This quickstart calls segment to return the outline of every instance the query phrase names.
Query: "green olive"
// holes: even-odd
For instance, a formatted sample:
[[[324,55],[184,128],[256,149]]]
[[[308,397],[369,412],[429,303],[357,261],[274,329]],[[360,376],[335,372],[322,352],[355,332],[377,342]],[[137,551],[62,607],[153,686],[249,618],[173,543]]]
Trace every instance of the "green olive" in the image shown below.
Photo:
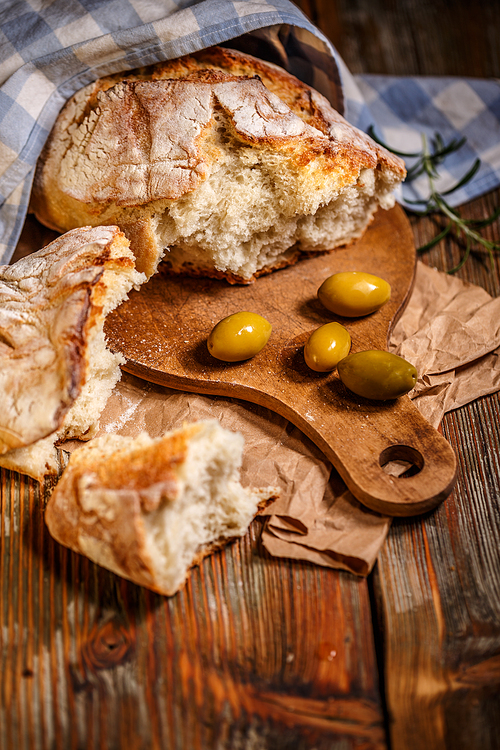
[[[381,400],[395,399],[411,390],[415,386],[417,378],[417,372],[415,367],[404,359],[394,354],[381,350],[371,350],[354,353],[349,355],[338,363],[338,373],[342,381],[347,388],[356,394],[370,399]]]
[[[208,350],[213,357],[228,362],[235,362],[249,359],[261,351],[268,341],[272,328],[271,324],[261,316],[255,313],[245,311],[241,311],[228,316],[217,323],[210,334],[207,341]]]
[[[318,372],[326,372],[334,369],[339,361],[347,356],[350,350],[351,344],[351,338],[346,328],[336,322],[332,322],[324,325],[315,330],[311,335],[305,345],[304,350],[304,355],[305,361],[309,368]]]
[[[367,315],[378,310],[391,298],[391,287],[385,280],[371,274],[362,272],[340,272],[328,277],[318,289],[318,298],[327,309],[336,314],[346,317],[357,317]]]

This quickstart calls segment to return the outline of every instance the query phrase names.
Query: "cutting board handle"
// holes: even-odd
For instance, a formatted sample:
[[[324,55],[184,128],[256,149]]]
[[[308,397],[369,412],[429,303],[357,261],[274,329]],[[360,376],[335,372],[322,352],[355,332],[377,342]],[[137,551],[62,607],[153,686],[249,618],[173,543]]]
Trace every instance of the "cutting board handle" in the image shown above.
[[[423,418],[407,395],[384,403],[360,398],[349,392],[336,376],[318,387],[303,383],[307,387],[297,389],[294,399],[289,389],[283,389],[279,377],[268,382],[266,392],[241,384],[190,380],[190,391],[240,398],[268,408],[288,419],[315,443],[337,470],[354,497],[367,507],[385,515],[398,516],[414,516],[433,510],[451,493],[456,480],[457,463],[455,453],[445,438]],[[169,387],[184,389],[184,379],[169,376],[167,384],[161,375],[152,374],[137,363],[128,362],[124,368],[131,373]],[[391,461],[404,461],[411,465],[401,476],[394,476],[383,468]]]
[[[375,511],[393,516],[413,516],[432,510],[450,494],[456,479],[456,457],[451,447],[441,434],[425,420],[407,396],[388,402],[374,402],[344,395],[344,414],[339,419],[339,412],[329,409],[327,402],[308,402],[299,410],[296,403],[289,412],[284,404],[277,410],[289,417],[323,452],[335,467],[354,496],[362,503]],[[384,469],[390,461],[404,461],[410,465],[401,476],[394,476]]]

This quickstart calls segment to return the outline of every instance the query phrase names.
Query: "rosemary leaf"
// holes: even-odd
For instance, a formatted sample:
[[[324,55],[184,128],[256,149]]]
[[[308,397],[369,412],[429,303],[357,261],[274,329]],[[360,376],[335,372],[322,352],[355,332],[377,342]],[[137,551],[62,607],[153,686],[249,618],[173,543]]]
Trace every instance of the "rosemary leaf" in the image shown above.
[[[465,136],[459,140],[453,140],[446,146],[441,145],[440,147],[434,150],[433,154],[433,158],[436,162],[437,160],[442,161],[444,157],[460,149],[464,145],[466,141]],[[441,138],[440,140],[440,144],[444,144]]]
[[[444,230],[443,230],[431,240],[417,249],[417,253],[422,253],[430,249],[439,243],[450,231],[452,227],[452,223],[450,221]]]
[[[374,126],[370,125],[367,130],[368,135],[377,143],[393,153],[404,158],[415,158],[420,156],[420,152],[412,153],[401,152],[390,148],[377,137],[374,130]]]
[[[461,269],[466,262],[469,256],[471,248],[471,242],[470,238],[467,238],[466,249],[464,255],[456,266],[446,273],[451,274],[455,273]]]
[[[470,170],[452,187],[445,191],[440,194],[443,195],[448,195],[455,191],[461,187],[469,182],[476,173],[480,167],[481,162],[479,158],[477,158],[474,163]]]
[[[492,224],[497,219],[500,217],[500,205],[494,211],[488,218],[481,220],[476,220],[474,219],[470,220],[462,219],[463,222],[468,225],[473,225],[477,228],[483,228]]]
[[[495,266],[495,253],[500,253],[500,243],[488,240],[481,235],[479,230],[492,224],[500,217],[500,206],[496,208],[490,216],[480,220],[462,218],[459,209],[451,207],[444,198],[470,182],[480,168],[480,159],[476,159],[464,175],[450,188],[442,192],[438,191],[435,184],[440,175],[438,168],[449,155],[459,150],[467,142],[465,137],[453,139],[446,143],[440,133],[436,132],[429,142],[425,134],[421,133],[422,149],[417,153],[406,153],[392,149],[375,135],[373,125],[368,130],[370,136],[384,148],[401,157],[417,160],[407,168],[407,183],[424,174],[428,175],[429,193],[427,199],[407,200],[408,210],[419,216],[426,216],[433,213],[441,214],[447,217],[449,224],[430,241],[418,248],[418,252],[422,253],[434,247],[447,235],[453,231],[457,238],[465,240],[465,252],[457,265],[447,273],[454,273],[461,269],[474,251],[482,247],[487,253],[493,270]]]

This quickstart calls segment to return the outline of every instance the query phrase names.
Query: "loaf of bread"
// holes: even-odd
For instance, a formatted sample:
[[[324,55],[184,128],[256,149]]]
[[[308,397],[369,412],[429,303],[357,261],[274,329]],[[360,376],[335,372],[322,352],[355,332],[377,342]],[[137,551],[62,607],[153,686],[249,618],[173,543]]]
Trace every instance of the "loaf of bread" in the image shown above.
[[[134,438],[110,434],[95,439],[74,451],[47,505],[45,519],[50,533],[57,541],[121,576],[165,595],[172,595],[184,584],[188,571],[207,555],[245,532],[258,511],[275,499],[278,493],[275,489],[249,490],[240,486],[240,471],[244,439],[242,435],[225,429],[214,419],[187,425],[153,440],[145,432]]]
[[[149,277],[163,258],[163,267],[172,271],[226,278],[229,282],[248,283],[259,275],[295,262],[301,254],[331,250],[361,236],[378,207],[393,207],[393,192],[405,176],[404,163],[347,123],[322,95],[276,66],[235,51],[216,47],[129,73],[100,79],[79,91],[62,110],[40,158],[32,192],[31,208],[42,223],[61,232],[81,225],[116,224],[127,234],[139,268]]]
[[[116,226],[80,228],[67,233],[45,247],[9,266],[0,266],[0,465],[40,479],[46,474],[56,474],[59,470],[55,442],[66,437],[89,438],[94,434],[99,417],[112,390],[121,375],[120,364],[124,361],[121,355],[111,353],[106,347],[103,328],[106,315],[124,300],[131,288],[142,283],[146,277],[136,271],[128,240]]]

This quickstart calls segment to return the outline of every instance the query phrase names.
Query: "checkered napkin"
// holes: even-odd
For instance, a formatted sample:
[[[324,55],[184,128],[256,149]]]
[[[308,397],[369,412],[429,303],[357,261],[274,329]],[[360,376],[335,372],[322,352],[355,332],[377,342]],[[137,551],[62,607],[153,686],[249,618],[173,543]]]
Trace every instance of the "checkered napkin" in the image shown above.
[[[500,86],[494,81],[443,79],[408,79],[367,76],[353,78],[327,38],[288,0],[86,0],[4,0],[0,5],[0,263],[7,263],[12,256],[26,216],[35,164],[62,105],[80,88],[101,76],[183,55],[211,45],[226,43],[280,64],[302,80],[320,90],[351,123],[364,129],[373,123],[379,136],[393,147],[403,151],[420,150],[420,131],[432,134],[438,129],[446,139],[463,134],[469,139],[466,146],[448,160],[443,179],[447,185],[462,174],[478,155],[483,163],[473,182],[453,195],[455,206],[500,184]],[[399,196],[402,202],[425,193],[426,186],[415,181]]]

